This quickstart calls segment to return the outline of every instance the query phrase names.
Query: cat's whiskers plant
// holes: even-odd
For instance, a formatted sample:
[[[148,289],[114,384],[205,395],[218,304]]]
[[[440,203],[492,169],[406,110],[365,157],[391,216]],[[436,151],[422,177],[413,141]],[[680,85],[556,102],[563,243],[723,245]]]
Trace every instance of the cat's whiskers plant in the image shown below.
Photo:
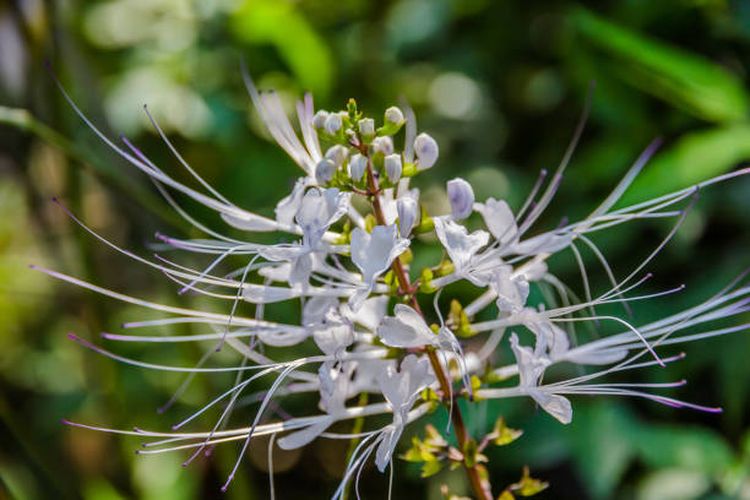
[[[492,198],[477,203],[470,183],[457,177],[446,184],[451,213],[427,213],[410,181],[439,162],[439,146],[430,135],[418,131],[412,110],[388,107],[381,122],[363,114],[352,99],[343,111],[315,111],[310,94],[296,105],[300,137],[288,119],[278,94],[259,92],[246,72],[247,90],[270,135],[303,171],[289,195],[278,202],[272,219],[243,209],[217,192],[190,167],[146,109],[148,118],[175,158],[200,186],[200,191],[175,180],[124,137],[118,146],[91,123],[62,89],[63,95],[92,131],[126,161],[147,175],[177,213],[207,238],[186,240],[159,234],[161,248],[205,255],[211,260],[200,270],[158,255],[150,260],[113,244],[70,215],[84,229],[113,250],[158,271],[178,286],[178,294],[194,293],[226,302],[221,312],[162,304],[126,295],[52,270],[36,268],[56,278],[130,304],[165,313],[165,318],[126,322],[126,331],[178,325],[194,326],[196,334],[166,336],[102,333],[106,341],[153,344],[200,343],[205,352],[195,366],[172,366],[127,358],[72,334],[70,338],[84,347],[119,362],[156,371],[184,373],[187,378],[161,410],[166,411],[186,390],[195,375],[234,374],[231,386],[163,433],[141,429],[126,431],[70,422],[72,426],[145,438],[140,454],[186,451],[185,466],[218,444],[239,443],[239,456],[222,489],[229,487],[247,450],[260,436],[270,436],[268,455],[271,472],[273,446],[298,449],[319,438],[352,441],[347,465],[334,498],[346,497],[371,457],[382,473],[388,466],[392,486],[394,454],[406,426],[441,407],[449,412],[449,425],[444,435],[429,425],[425,441],[415,438],[403,459],[421,463],[424,477],[448,467],[466,469],[474,496],[483,499],[494,498],[483,451],[490,445],[504,446],[522,435],[499,418],[484,436],[470,436],[461,408],[478,400],[527,396],[563,425],[573,420],[572,395],[613,395],[644,398],[667,405],[712,412],[720,410],[653,393],[685,383],[599,383],[605,375],[677,362],[685,355],[661,357],[656,348],[746,330],[750,324],[716,328],[710,323],[750,312],[750,287],[742,284],[744,276],[701,304],[647,325],[637,326],[629,319],[595,312],[600,306],[655,299],[683,288],[631,296],[651,276],[642,272],[680,227],[698,189],[748,173],[748,169],[731,172],[686,189],[623,208],[613,209],[659,145],[651,143],[608,197],[584,219],[527,237],[555,196],[584,127],[585,113],[559,166],[550,177],[545,170],[516,214],[505,201]],[[617,280],[604,254],[587,235],[637,219],[677,219],[672,231],[623,279]],[[227,225],[245,234],[273,231],[294,241],[267,245],[227,235],[194,219],[170,193],[174,191],[218,213]],[[548,269],[548,258],[570,248],[583,277],[583,301]],[[414,236],[434,231],[446,257],[436,266],[416,270],[410,266]],[[577,242],[592,250],[611,283],[604,293],[594,294]],[[525,470],[520,481],[495,492],[504,500],[536,493],[547,486]],[[438,297],[457,281],[467,281],[479,291],[467,305],[452,297],[449,310],[440,311]],[[619,324],[623,331],[584,342],[574,338],[568,328],[582,321],[598,330],[603,322]],[[319,409],[293,416],[283,411],[283,397],[298,394],[317,395]],[[607,367],[569,379],[547,381],[546,370],[561,363]],[[266,305],[290,301],[301,304],[300,324],[271,319]],[[264,352],[265,345],[308,355],[279,362]],[[228,348],[238,358],[235,365],[211,366],[213,354]],[[218,416],[204,431],[183,431],[210,413]],[[538,287],[548,299],[547,304],[529,304],[530,287]],[[476,212],[487,228],[470,231],[463,222]],[[240,314],[240,301],[256,306],[252,318]],[[390,423],[378,428],[370,417],[392,414]],[[516,363],[496,367],[496,359],[513,355]],[[353,199],[362,197],[370,208],[361,213]],[[258,381],[272,379],[266,390],[253,392]],[[239,258],[243,266],[218,271]],[[270,421],[271,412],[285,416],[281,422]],[[353,432],[338,432],[350,420]],[[433,303],[434,316],[421,311]],[[246,425],[230,427],[240,417]]]

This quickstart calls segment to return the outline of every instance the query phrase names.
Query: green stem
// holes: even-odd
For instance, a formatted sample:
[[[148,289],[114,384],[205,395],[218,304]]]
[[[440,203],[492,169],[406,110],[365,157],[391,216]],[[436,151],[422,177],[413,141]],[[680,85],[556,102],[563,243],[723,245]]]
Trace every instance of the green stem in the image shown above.
[[[428,346],[426,353],[438,380],[443,397],[443,404],[450,407],[453,427],[455,431],[460,451],[464,453],[472,439],[467,432],[462,413],[457,401],[448,404],[446,400],[453,392],[451,388],[451,381],[440,362],[434,349]],[[408,274],[405,269],[399,257],[397,257],[392,264],[392,269],[399,283],[399,292],[404,300],[408,301],[412,308],[422,316],[422,312]],[[464,467],[477,500],[492,500],[491,486],[488,480],[483,478],[478,464],[470,465],[464,460]],[[378,224],[385,226],[386,222],[379,196],[380,190],[372,168],[372,164],[368,159],[366,177],[368,189],[372,204],[374,214]],[[363,155],[367,151],[363,149]]]

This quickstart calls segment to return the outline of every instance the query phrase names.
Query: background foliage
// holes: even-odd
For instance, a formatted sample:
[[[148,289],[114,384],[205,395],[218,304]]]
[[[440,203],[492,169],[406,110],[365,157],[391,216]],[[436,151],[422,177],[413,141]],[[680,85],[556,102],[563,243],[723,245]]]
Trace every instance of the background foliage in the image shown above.
[[[221,388],[222,380],[198,379],[172,413],[156,415],[181,379],[145,373],[84,352],[64,338],[68,330],[92,338],[144,313],[52,281],[25,268],[29,262],[41,263],[120,290],[155,299],[175,301],[175,287],[87,238],[49,199],[57,195],[94,228],[120,244],[149,256],[155,230],[183,235],[187,230],[145,180],[100,145],[63,102],[42,64],[46,58],[86,113],[115,133],[125,133],[160,164],[187,180],[148,124],[140,106],[146,103],[194,167],[225,195],[244,206],[269,213],[298,173],[281,151],[268,141],[241,85],[238,61],[243,55],[261,87],[275,87],[289,102],[307,88],[315,92],[317,105],[339,109],[351,95],[373,114],[405,97],[415,108],[422,128],[436,136],[443,151],[439,165],[419,182],[432,205],[445,203],[444,181],[460,174],[474,183],[478,198],[505,197],[517,208],[541,168],[554,167],[561,157],[591,80],[596,81],[592,118],[547,226],[591,210],[651,139],[661,135],[666,142],[627,197],[634,202],[740,166],[750,160],[750,2],[745,0],[573,1],[409,0],[370,2],[363,0],[141,0],[69,1],[17,0],[0,6],[0,498],[170,499],[215,497],[237,450],[230,446],[184,470],[179,455],[135,457],[138,441],[64,428],[58,421],[64,416],[128,429],[135,424],[161,428]],[[526,434],[491,457],[492,479],[498,486],[514,481],[522,464],[552,483],[547,498],[750,498],[750,362],[750,335],[739,334],[688,346],[685,362],[640,376],[654,381],[686,377],[692,381],[677,396],[726,408],[718,417],[623,400],[574,398],[575,422],[565,428],[524,401],[487,405],[470,412],[470,424],[481,429],[499,413]],[[673,244],[650,267],[656,274],[651,289],[687,282],[685,293],[635,307],[636,323],[667,314],[715,292],[750,263],[750,182],[742,180],[706,190]],[[277,455],[277,492],[281,498],[323,498],[334,489],[344,449],[319,442],[304,451]],[[655,246],[668,226],[641,223],[597,237],[617,271],[624,274]],[[420,480],[418,470],[404,466],[397,477],[396,497],[438,498],[442,482],[462,490],[461,471]],[[228,498],[266,498],[265,445],[250,454]],[[126,353],[176,364],[192,364],[199,355],[190,347],[153,350],[124,346]],[[362,486],[368,498],[382,498],[387,480],[372,470]],[[573,257],[552,262],[561,277],[580,290]],[[592,271],[594,281],[604,286],[604,274]],[[597,269],[593,255],[587,255],[588,268]]]

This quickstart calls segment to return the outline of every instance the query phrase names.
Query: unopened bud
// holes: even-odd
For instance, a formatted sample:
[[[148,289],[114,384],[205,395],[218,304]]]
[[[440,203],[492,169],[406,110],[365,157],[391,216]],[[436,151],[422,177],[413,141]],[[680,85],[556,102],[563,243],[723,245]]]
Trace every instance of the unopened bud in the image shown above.
[[[470,184],[462,178],[456,178],[447,182],[447,193],[451,208],[453,219],[460,220],[467,218],[472,212],[475,199],[473,190]]]
[[[329,113],[325,120],[324,127],[326,132],[331,135],[335,135],[342,127],[343,124],[341,115],[337,113]]]
[[[375,124],[373,119],[369,118],[364,118],[358,121],[358,125],[360,134],[364,137],[371,137],[375,135]]]
[[[357,153],[352,156],[349,161],[349,174],[352,180],[356,182],[360,181],[363,177],[367,167],[367,158],[362,155]]]
[[[400,154],[391,154],[386,156],[384,160],[384,166],[387,178],[393,183],[398,182],[401,177],[402,171],[402,160]]]
[[[429,135],[425,133],[421,133],[415,138],[414,145],[415,153],[418,159],[418,170],[424,170],[430,168],[436,163],[439,155],[439,148],[437,142]]]
[[[401,110],[398,107],[392,106],[387,108],[384,116],[386,124],[392,125],[400,127],[404,121],[404,116]]]
[[[316,165],[315,176],[318,184],[324,185],[331,181],[333,177],[336,170],[336,166],[330,159],[324,158]]]
[[[337,167],[341,166],[346,159],[348,155],[348,149],[341,145],[335,145],[329,148],[325,154],[325,158],[331,161]]]
[[[374,152],[377,153],[379,152],[386,156],[393,154],[394,150],[393,142],[390,137],[384,136],[386,137],[378,137],[373,140],[372,145]]]
[[[328,111],[320,110],[313,116],[312,124],[315,129],[320,129],[324,128],[326,120],[329,115]]]
[[[407,238],[416,224],[419,216],[420,215],[417,201],[412,196],[403,196],[397,199],[397,211],[399,223],[399,232],[401,237]]]

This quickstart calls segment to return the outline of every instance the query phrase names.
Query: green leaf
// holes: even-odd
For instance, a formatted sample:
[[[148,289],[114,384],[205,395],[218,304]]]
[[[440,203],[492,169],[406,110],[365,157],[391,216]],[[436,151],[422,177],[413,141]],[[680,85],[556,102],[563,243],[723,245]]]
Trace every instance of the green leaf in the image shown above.
[[[464,456],[464,462],[467,468],[470,468],[476,466],[478,462],[478,446],[476,441],[470,438],[465,444],[462,451]]]
[[[637,202],[686,187],[727,171],[738,164],[750,159],[750,125],[734,125],[686,134],[669,148],[655,157],[636,180],[623,198],[621,205]]]
[[[523,434],[523,430],[515,429],[508,427],[503,417],[499,417],[496,421],[492,436],[493,434],[493,444],[499,446],[503,446],[513,442]]]
[[[510,488],[516,495],[526,497],[535,495],[546,489],[549,485],[549,483],[530,477],[529,467],[523,467],[523,474],[521,480],[510,487]]]
[[[329,48],[301,14],[296,10],[295,2],[288,2],[272,0],[245,0],[232,17],[230,26],[239,39],[255,44],[270,44],[274,46],[297,77],[302,85],[318,96],[329,96],[332,86],[334,69],[333,59]]]
[[[710,474],[715,474],[724,472],[731,466],[733,458],[731,447],[716,433],[706,428],[694,427],[661,426],[657,427],[649,426],[636,433],[636,442],[640,456],[649,466],[656,468],[676,467],[695,470]]]
[[[741,121],[747,118],[750,100],[740,79],[722,67],[702,57],[679,49],[599,17],[584,9],[577,9],[572,16],[576,30],[586,40],[614,59],[612,67],[624,81],[673,105],[701,119],[717,122]]]
[[[422,478],[427,478],[432,476],[438,473],[442,468],[442,462],[435,460],[425,462],[421,469],[421,474],[420,474]]]
[[[626,409],[626,407],[618,404],[600,402],[591,404],[579,405],[576,410],[576,415],[571,426],[571,442],[575,464],[588,491],[591,498],[610,498],[615,488],[625,472],[635,452],[632,435],[639,428],[639,424]]]

